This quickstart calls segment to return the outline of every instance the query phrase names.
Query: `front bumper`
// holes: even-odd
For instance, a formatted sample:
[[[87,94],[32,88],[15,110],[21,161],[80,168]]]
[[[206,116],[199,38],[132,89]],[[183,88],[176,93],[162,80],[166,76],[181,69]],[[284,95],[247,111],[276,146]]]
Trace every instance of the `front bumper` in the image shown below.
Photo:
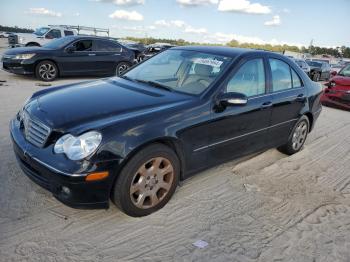
[[[2,69],[8,72],[16,74],[27,75],[34,74],[35,66],[35,62],[31,59],[25,60],[5,58],[5,60],[3,57],[2,62]]]
[[[54,197],[63,203],[71,207],[78,208],[109,208],[109,198],[114,178],[112,174],[115,168],[111,162],[101,162],[97,164],[89,164],[84,161],[80,164],[70,160],[63,160],[64,156],[59,156],[53,153],[52,147],[42,148],[38,148],[26,141],[24,137],[18,119],[13,119],[10,124],[10,130],[15,154],[19,164],[24,173],[33,181],[39,185],[52,193]],[[98,172],[101,171],[109,171],[110,175],[105,179],[97,181],[85,181],[86,175],[91,172]],[[64,161],[66,161],[67,165],[64,165]],[[54,162],[58,163],[54,167]],[[55,157],[60,159],[56,161]],[[67,187],[69,191],[67,194]]]

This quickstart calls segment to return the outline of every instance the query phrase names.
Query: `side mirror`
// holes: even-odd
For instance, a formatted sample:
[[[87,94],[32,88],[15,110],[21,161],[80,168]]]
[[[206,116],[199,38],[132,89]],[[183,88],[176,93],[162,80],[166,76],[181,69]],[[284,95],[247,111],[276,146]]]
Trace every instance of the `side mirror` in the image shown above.
[[[337,72],[335,71],[331,71],[330,75],[331,73],[331,76],[336,76],[337,74]]]
[[[70,46],[68,47],[64,50],[68,53],[72,53],[76,51],[76,48],[74,46]]]
[[[247,104],[248,100],[247,96],[241,93],[232,92],[228,92],[228,93],[221,94],[219,97],[219,101],[218,101],[220,105],[225,107],[230,106],[242,106]]]

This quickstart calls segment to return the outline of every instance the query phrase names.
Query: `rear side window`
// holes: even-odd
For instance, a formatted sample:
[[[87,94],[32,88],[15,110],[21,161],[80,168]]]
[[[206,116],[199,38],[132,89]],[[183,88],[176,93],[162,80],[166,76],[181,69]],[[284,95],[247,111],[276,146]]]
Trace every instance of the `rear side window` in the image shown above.
[[[286,63],[280,60],[276,59],[269,59],[271,70],[272,75],[273,91],[278,91],[282,90],[291,89],[292,87],[292,80],[290,70],[290,66]]]
[[[263,94],[265,93],[265,75],[264,68],[263,59],[253,59],[243,64],[228,83],[227,88],[227,92],[236,92],[244,94],[249,97],[252,96]]]
[[[293,88],[300,87],[302,86],[302,83],[300,78],[296,72],[292,69],[291,68],[292,78]]]
[[[73,32],[73,31],[64,30],[64,32],[65,36],[74,35]]]
[[[92,51],[92,40],[81,40],[76,42],[72,45],[75,47],[76,51]]]
[[[120,52],[121,50],[121,46],[119,44],[111,42],[112,41],[103,41],[95,40],[95,46],[96,51],[105,51]]]

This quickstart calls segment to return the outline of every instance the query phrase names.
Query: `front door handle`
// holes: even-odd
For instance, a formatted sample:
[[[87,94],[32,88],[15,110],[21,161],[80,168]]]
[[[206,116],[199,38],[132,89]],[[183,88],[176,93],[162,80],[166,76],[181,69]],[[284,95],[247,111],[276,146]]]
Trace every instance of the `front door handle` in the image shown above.
[[[97,54],[93,53],[89,53],[88,56],[95,56]]]
[[[272,102],[270,101],[266,102],[265,102],[261,105],[261,109],[265,109],[271,107],[272,106]]]

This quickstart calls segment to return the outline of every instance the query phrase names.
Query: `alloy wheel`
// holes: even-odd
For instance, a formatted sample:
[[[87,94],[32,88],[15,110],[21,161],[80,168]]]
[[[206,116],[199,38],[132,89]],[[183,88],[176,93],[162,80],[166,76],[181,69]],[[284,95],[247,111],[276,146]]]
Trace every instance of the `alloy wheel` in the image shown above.
[[[305,121],[301,121],[297,126],[293,134],[292,139],[292,146],[295,151],[299,150],[305,141],[307,134],[308,130],[308,126],[306,122]]]
[[[130,196],[133,204],[137,207],[141,209],[148,209],[153,207],[160,203],[169,192],[173,183],[175,174],[174,172],[174,168],[169,160],[163,157],[157,157],[151,159],[140,166],[138,170],[133,177],[132,182],[130,188]]]
[[[116,71],[118,72],[116,72],[118,76],[120,75],[129,68],[127,64],[122,64],[118,66]]]
[[[41,78],[45,80],[51,80],[55,78],[56,74],[56,70],[54,66],[48,63],[46,64],[47,63],[40,65],[39,70],[40,71],[38,71]]]

